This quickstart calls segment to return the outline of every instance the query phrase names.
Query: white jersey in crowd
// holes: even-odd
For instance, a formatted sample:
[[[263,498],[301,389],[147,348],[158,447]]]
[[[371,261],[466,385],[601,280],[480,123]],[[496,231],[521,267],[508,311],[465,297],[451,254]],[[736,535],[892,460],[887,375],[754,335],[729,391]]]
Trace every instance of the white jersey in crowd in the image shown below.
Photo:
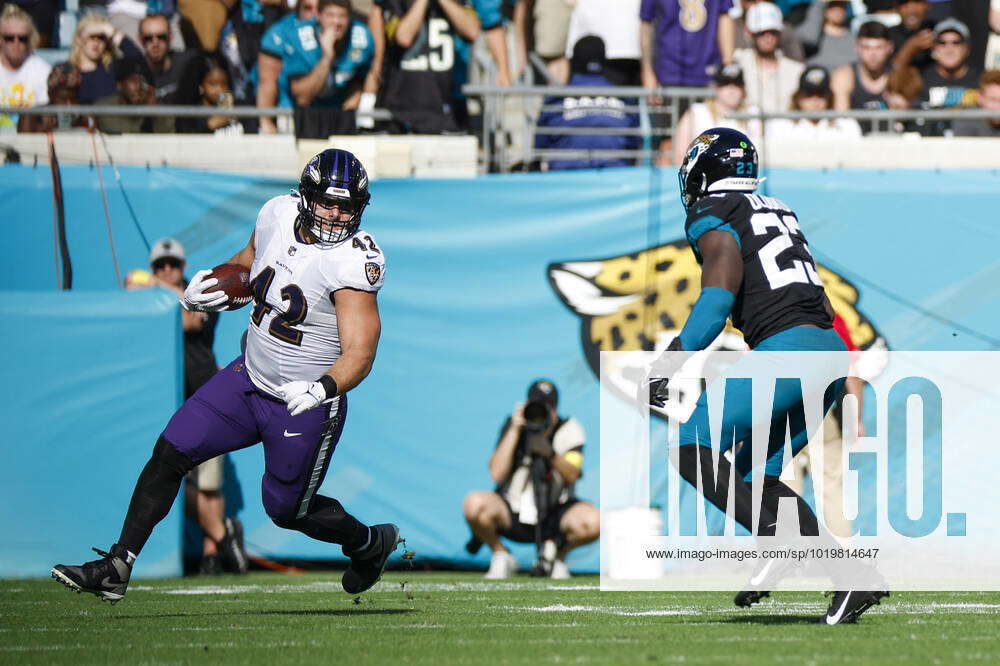
[[[337,244],[308,243],[296,225],[298,196],[285,195],[269,200],[259,211],[254,234],[255,256],[250,275],[254,283],[255,298],[248,328],[246,366],[250,377],[257,387],[277,397],[279,385],[296,380],[314,381],[327,371],[341,353],[334,292],[345,288],[376,292],[382,287],[385,275],[384,255],[371,234],[359,229],[353,236]],[[264,303],[256,301],[261,289],[264,293]]]

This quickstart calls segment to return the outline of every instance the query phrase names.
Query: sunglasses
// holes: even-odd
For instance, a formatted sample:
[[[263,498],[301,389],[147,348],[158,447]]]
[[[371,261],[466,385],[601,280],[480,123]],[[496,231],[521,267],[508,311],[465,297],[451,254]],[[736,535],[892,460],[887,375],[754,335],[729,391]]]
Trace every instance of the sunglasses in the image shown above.
[[[942,45],[961,45],[965,43],[965,41],[961,39],[953,40],[948,40],[938,39],[935,44]]]
[[[93,40],[97,40],[107,42],[108,38],[106,34],[102,33],[94,33],[92,34],[84,35],[84,39]]]
[[[168,267],[176,269],[181,269],[183,261],[172,257],[163,257],[165,258],[160,258],[154,261],[151,265],[154,271],[158,271]]]
[[[29,41],[30,37],[29,35],[24,35],[4,34],[2,37],[5,42],[11,43],[17,41],[18,41],[26,45]]]
[[[164,33],[160,33],[158,34],[148,34],[140,36],[143,43],[149,43],[156,40],[166,42],[168,41],[168,34]]]

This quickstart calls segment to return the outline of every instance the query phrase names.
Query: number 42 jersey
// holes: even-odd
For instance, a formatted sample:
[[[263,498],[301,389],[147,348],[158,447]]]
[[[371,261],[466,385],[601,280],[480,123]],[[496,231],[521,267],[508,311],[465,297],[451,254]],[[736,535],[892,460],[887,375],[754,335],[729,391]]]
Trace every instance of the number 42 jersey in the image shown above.
[[[707,231],[718,230],[731,233],[740,247],[744,266],[743,281],[735,300],[732,315],[733,325],[742,331],[746,342],[752,348],[770,336],[794,326],[811,325],[823,328],[832,328],[832,321],[824,306],[824,289],[813,258],[794,212],[780,200],[756,194],[736,192],[714,193],[697,201],[689,211],[685,228],[686,235],[700,265],[702,261],[697,241]]]
[[[246,365],[250,378],[257,387],[277,397],[279,385],[296,380],[314,381],[328,370],[341,353],[336,306],[336,291],[346,288],[376,293],[382,286],[385,278],[385,262],[383,253],[370,234],[360,229],[349,239],[334,245],[311,243],[296,224],[298,197],[283,195],[270,200],[259,211],[254,233],[255,257],[251,270],[251,287],[254,299],[247,335]]]

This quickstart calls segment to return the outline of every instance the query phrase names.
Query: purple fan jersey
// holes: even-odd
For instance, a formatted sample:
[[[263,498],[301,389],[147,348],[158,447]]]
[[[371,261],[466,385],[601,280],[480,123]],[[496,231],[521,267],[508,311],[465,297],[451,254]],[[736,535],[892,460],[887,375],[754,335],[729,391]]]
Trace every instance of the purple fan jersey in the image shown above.
[[[717,41],[717,33],[720,16],[732,7],[732,0],[642,0],[640,11],[641,21],[653,22],[654,42],[653,62],[655,73],[661,85],[705,86],[712,79],[706,69],[721,64],[721,57]]]

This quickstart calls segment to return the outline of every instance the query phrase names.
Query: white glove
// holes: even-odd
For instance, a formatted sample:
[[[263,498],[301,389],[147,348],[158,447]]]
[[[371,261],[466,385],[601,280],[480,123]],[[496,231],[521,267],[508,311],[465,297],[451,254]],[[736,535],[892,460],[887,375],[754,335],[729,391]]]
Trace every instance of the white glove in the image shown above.
[[[217,312],[226,310],[228,297],[224,291],[216,291],[205,293],[205,290],[218,284],[218,279],[205,277],[211,274],[210,270],[202,270],[197,272],[189,283],[180,301],[185,310],[204,312]]]
[[[298,380],[286,383],[278,387],[281,397],[287,404],[287,409],[291,415],[295,416],[318,406],[327,398],[325,388],[319,381],[311,382]]]

